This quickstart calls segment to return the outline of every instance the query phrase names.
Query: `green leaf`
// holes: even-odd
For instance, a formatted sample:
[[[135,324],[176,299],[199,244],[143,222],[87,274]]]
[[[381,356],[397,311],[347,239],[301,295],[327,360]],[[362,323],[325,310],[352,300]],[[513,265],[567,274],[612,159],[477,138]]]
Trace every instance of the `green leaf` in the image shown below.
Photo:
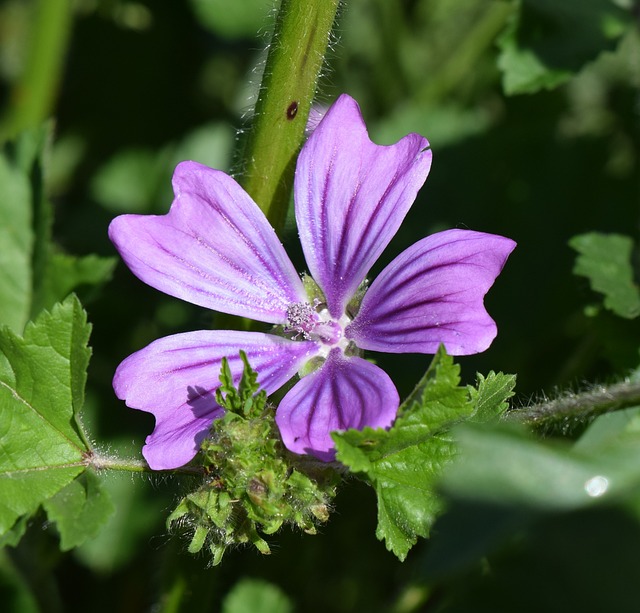
[[[22,515],[33,513],[42,502],[54,495],[85,469],[85,457],[89,449],[78,421],[78,412],[83,405],[86,374],[90,351],[87,346],[90,330],[85,313],[76,297],[71,297],[62,304],[55,306],[51,312],[43,312],[36,322],[27,324],[23,339],[17,336],[6,327],[0,334],[0,536],[8,531]]]
[[[507,375],[503,373],[495,373],[491,371],[486,378],[478,372],[477,377],[477,388],[468,385],[468,389],[471,399],[475,405],[475,413],[473,417],[473,421],[478,422],[483,422],[490,421],[500,416],[509,408],[508,399],[514,395],[513,391],[516,381],[516,375]]]
[[[15,547],[20,541],[26,532],[28,525],[29,516],[25,515],[20,518],[13,526],[12,528],[0,536],[0,549],[6,546]]]
[[[106,208],[117,213],[147,213],[151,211],[156,197],[160,189],[161,182],[165,180],[167,158],[169,153],[167,149],[160,151],[137,149],[130,149],[119,152],[101,167],[92,180],[91,189],[93,197]]]
[[[542,89],[552,89],[569,80],[572,75],[571,71],[551,68],[543,63],[533,50],[519,45],[513,30],[509,30],[497,41],[501,51],[498,61],[498,66],[503,74],[503,87],[505,92],[510,95],[528,93],[534,93]]]
[[[91,255],[80,257],[71,256],[63,253],[52,252],[46,264],[46,273],[43,277],[42,283],[34,296],[32,311],[38,313],[42,310],[51,308],[54,304],[63,300],[74,290],[84,299],[90,299],[95,291],[103,284],[110,280],[118,259]]]
[[[192,7],[197,17],[204,26],[209,28],[217,34],[230,39],[242,37],[256,37],[266,26],[269,30],[271,26],[269,20],[273,17],[272,12],[274,5],[274,0],[245,0],[241,2],[229,2],[225,0],[191,0]]]
[[[114,511],[114,507],[109,497],[98,478],[93,471],[85,471],[65,487],[43,503],[43,507],[47,513],[49,520],[56,522],[56,526],[60,535],[60,550],[65,551],[75,548],[96,535]]]
[[[501,550],[505,541],[517,534],[518,540],[543,518],[577,517],[571,513],[611,509],[620,503],[638,513],[637,502],[640,497],[640,407],[599,416],[574,445],[563,442],[538,440],[522,428],[500,422],[491,426],[462,425],[453,431],[459,446],[457,459],[444,472],[440,487],[447,500],[447,510],[436,526],[438,537],[434,539],[425,560],[425,569],[432,578],[476,563],[494,551]]]
[[[45,124],[39,128],[24,132],[15,142],[6,144],[0,156],[0,264],[0,325],[7,325],[14,332],[21,333],[26,323],[45,309],[64,299],[76,288],[87,285],[95,286],[108,281],[116,260],[92,256],[76,258],[58,253],[51,242],[52,208],[46,197],[45,167],[51,130],[51,125]]]
[[[592,289],[604,295],[604,306],[618,315],[630,319],[637,317],[640,313],[640,291],[634,279],[634,273],[631,261],[633,242],[629,237],[615,234],[603,234],[594,232],[576,236],[569,241],[569,245],[579,253],[574,268],[574,273],[588,278]]]
[[[444,467],[455,454],[455,445],[445,429],[474,413],[474,403],[470,401],[467,389],[459,386],[459,366],[453,363],[453,359],[440,349],[427,372],[415,390],[400,408],[398,418],[390,431],[366,429],[361,431],[353,430],[333,434],[338,459],[353,471],[363,473],[374,488],[378,499],[378,525],[376,534],[399,559],[403,560],[419,536],[426,537],[441,507],[441,503],[435,491],[435,485]]]
[[[91,182],[91,191],[93,198],[105,208],[114,213],[166,213],[167,204],[172,200],[171,177],[177,164],[185,160],[193,160],[216,169],[228,169],[235,140],[235,132],[225,123],[209,123],[198,127],[184,136],[180,141],[167,143],[160,149],[150,149],[134,148],[121,150],[100,167]]]
[[[276,586],[264,580],[252,579],[243,579],[236,584],[224,599],[222,606],[222,613],[291,613],[293,609],[293,604],[286,594]]]
[[[498,42],[501,52],[498,64],[503,73],[503,85],[507,94],[530,93],[544,88],[550,89],[567,80],[587,63],[595,59],[601,52],[613,49],[616,41],[630,22],[630,14],[607,0],[521,0],[520,9]]]
[[[598,416],[588,427],[574,446],[574,449],[594,451],[599,453],[606,446],[614,447],[629,436],[636,437],[640,432],[640,408],[634,407],[627,409],[615,411]]]
[[[442,485],[447,494],[457,499],[481,501],[493,504],[522,506],[539,510],[572,510],[604,501],[610,502],[631,490],[636,490],[640,483],[640,431],[616,439],[615,444],[572,446],[565,443],[538,441],[523,429],[503,424],[499,427],[487,428],[460,426],[455,433],[460,446],[459,458],[446,472]]]
[[[104,527],[95,537],[86,541],[74,552],[74,556],[82,560],[84,565],[99,573],[111,573],[129,563],[139,552],[146,542],[163,529],[162,525],[167,506],[170,502],[158,492],[157,488],[144,478],[133,479],[131,474],[117,471],[108,471],[102,479],[101,486],[106,490],[108,499],[114,502],[115,511],[109,518]]]

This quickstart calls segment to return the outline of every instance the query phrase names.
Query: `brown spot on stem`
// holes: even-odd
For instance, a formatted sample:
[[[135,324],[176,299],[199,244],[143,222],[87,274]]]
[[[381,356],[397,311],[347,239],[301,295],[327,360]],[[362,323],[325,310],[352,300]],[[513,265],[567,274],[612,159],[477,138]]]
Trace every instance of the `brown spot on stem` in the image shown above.
[[[293,101],[288,107],[286,112],[286,116],[288,120],[292,120],[296,117],[298,109],[298,103],[297,101]]]

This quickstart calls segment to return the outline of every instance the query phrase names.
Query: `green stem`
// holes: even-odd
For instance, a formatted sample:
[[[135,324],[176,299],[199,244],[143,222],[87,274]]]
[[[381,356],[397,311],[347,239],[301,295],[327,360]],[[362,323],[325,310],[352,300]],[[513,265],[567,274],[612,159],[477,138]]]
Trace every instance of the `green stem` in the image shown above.
[[[536,427],[543,427],[566,424],[573,420],[577,420],[594,417],[604,413],[636,406],[640,406],[640,381],[626,381],[608,386],[599,386],[584,392],[564,395],[558,398],[511,411],[507,416],[508,420],[520,421]]]
[[[25,70],[11,91],[11,106],[0,130],[0,135],[4,137],[12,137],[22,130],[31,127],[37,126],[51,114],[62,69],[72,22],[72,8],[70,0],[39,0],[34,10],[33,26],[30,32],[30,43],[27,54]]]
[[[443,100],[444,96],[465,81],[466,75],[472,73],[476,64],[481,56],[489,46],[494,44],[495,37],[504,27],[508,17],[514,11],[510,3],[494,3],[487,5],[486,10],[462,40],[455,50],[448,58],[444,58],[442,63],[436,74],[427,79],[423,80],[424,85],[416,93],[415,98],[424,104]]]
[[[259,96],[255,108],[255,114],[244,157],[245,163],[242,182],[243,186],[265,213],[276,230],[280,231],[283,227],[290,199],[296,156],[303,142],[306,124],[340,0],[282,0],[270,46]]]
[[[158,613],[179,613],[183,603],[185,595],[189,587],[183,574],[176,574],[168,590],[163,595],[162,599],[157,607]]]

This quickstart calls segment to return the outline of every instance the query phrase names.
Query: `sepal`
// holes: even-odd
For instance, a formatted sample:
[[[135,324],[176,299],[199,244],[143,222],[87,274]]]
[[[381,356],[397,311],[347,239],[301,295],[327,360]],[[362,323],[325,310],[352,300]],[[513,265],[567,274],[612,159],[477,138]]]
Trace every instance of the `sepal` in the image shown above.
[[[208,548],[213,566],[219,564],[228,547],[251,543],[261,554],[270,554],[270,548],[263,536],[273,534],[286,524],[295,526],[310,534],[316,534],[316,525],[327,521],[339,476],[332,467],[289,453],[283,446],[274,419],[274,409],[267,401],[265,390],[259,390],[256,372],[251,369],[245,353],[241,352],[244,369],[242,378],[236,387],[225,359],[220,374],[221,383],[216,400],[226,410],[224,416],[213,422],[209,435],[202,443],[200,457],[204,471],[204,482],[197,490],[184,497],[167,520],[167,526],[186,529],[192,534],[188,549],[192,554]]]

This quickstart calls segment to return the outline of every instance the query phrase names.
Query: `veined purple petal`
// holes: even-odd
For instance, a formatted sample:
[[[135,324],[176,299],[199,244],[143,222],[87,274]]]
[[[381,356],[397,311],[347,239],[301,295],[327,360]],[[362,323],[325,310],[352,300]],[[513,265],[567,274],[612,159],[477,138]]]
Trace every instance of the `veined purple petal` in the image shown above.
[[[295,178],[295,195],[296,217],[302,245],[310,273],[326,295],[329,311],[338,318],[372,266],[398,229],[428,174],[432,158],[427,139],[411,133],[392,146],[379,146],[370,141],[357,102],[343,94],[331,107],[304,146],[298,159]]]
[[[193,162],[182,162],[176,169],[173,179],[175,198],[168,214],[162,216],[140,215],[123,215],[113,220],[109,228],[109,235],[132,272],[147,284],[168,294],[210,309],[272,323],[285,323],[287,305],[305,300],[305,293],[299,277],[271,226],[260,209],[234,180],[224,173]]]
[[[258,382],[270,394],[287,382],[318,349],[314,342],[293,341],[268,334],[236,331],[213,330],[190,332],[161,338],[125,359],[119,366],[114,377],[113,385],[117,396],[130,407],[153,413],[156,419],[155,430],[147,437],[143,454],[152,469],[169,469],[184,465],[194,457],[213,420],[221,415],[222,409],[215,403],[215,391],[219,386],[219,375],[222,358],[226,356],[235,380],[239,380],[244,368],[238,353],[240,349],[244,350],[253,369],[258,372]]]
[[[375,280],[365,295],[356,318],[346,329],[345,335],[354,341],[360,348],[389,353],[435,353],[440,343],[444,344],[448,353],[454,355],[466,355],[485,351],[498,332],[495,323],[484,309],[483,298],[496,279],[516,243],[506,237],[471,231],[454,229],[434,234],[417,242],[392,261]]]
[[[337,349],[333,349],[320,369],[304,377],[289,391],[281,402],[276,413],[276,421],[285,445],[289,450],[299,454],[311,454],[324,461],[331,461],[335,458],[334,445],[330,435],[332,431],[354,428],[361,429],[367,426],[374,428],[385,428],[391,425],[396,416],[399,400],[397,390],[388,375],[378,367],[359,357],[346,357]]]

